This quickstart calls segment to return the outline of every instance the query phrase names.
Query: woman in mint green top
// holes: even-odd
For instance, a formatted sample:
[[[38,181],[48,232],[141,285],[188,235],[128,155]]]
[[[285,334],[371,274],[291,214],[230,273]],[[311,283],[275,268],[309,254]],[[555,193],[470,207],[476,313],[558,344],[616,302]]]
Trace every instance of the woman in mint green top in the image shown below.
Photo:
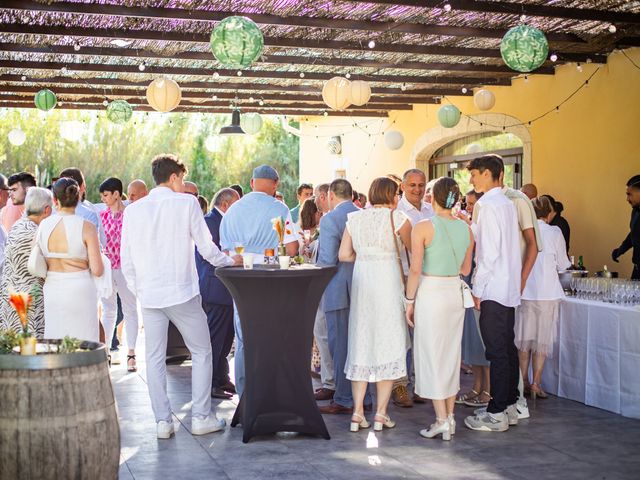
[[[437,419],[429,428],[420,431],[421,436],[432,439],[441,433],[443,440],[449,440],[455,432],[455,420],[453,414],[456,396],[460,388],[459,372],[461,353],[461,342],[465,311],[464,307],[461,274],[466,275],[470,272],[474,242],[471,230],[465,222],[452,216],[451,209],[458,201],[460,193],[457,183],[451,178],[446,177],[438,180],[432,189],[432,204],[436,214],[432,219],[419,222],[412,231],[412,251],[411,264],[406,293],[407,303],[406,317],[410,326],[414,326],[415,393],[419,396],[432,399]]]

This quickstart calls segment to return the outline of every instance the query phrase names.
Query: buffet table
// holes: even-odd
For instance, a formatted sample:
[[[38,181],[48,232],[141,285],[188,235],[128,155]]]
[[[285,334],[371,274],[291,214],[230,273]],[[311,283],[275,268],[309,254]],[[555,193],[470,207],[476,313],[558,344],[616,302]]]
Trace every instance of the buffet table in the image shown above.
[[[543,386],[549,393],[620,414],[627,417],[640,418],[640,308],[577,299],[568,297],[561,304],[557,339],[555,344],[553,357],[547,361],[543,375]]]

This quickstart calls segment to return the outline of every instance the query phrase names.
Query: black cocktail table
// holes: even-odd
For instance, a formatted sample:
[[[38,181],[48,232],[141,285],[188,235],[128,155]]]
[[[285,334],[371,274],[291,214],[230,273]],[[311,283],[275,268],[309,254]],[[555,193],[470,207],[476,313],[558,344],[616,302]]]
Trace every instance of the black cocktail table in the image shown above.
[[[310,358],[315,317],[322,294],[335,272],[335,267],[281,270],[257,265],[251,271],[239,267],[217,268],[216,274],[231,293],[238,309],[244,342],[245,370],[245,388],[233,418],[231,426],[241,423],[243,427],[243,442],[247,443],[252,436],[285,431],[330,437],[316,403],[310,375]]]

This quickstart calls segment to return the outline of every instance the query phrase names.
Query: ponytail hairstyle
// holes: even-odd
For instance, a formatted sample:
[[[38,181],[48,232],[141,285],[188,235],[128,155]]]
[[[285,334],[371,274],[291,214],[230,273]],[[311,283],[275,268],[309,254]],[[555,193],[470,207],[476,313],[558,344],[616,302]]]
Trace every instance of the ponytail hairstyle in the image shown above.
[[[432,191],[432,198],[439,206],[445,209],[451,209],[458,201],[460,197],[460,190],[458,184],[453,178],[447,177],[442,177],[435,182]]]
[[[52,188],[54,197],[60,204],[60,206],[68,208],[77,206],[79,199],[79,186],[77,181],[71,178],[63,177],[58,180],[54,183]]]

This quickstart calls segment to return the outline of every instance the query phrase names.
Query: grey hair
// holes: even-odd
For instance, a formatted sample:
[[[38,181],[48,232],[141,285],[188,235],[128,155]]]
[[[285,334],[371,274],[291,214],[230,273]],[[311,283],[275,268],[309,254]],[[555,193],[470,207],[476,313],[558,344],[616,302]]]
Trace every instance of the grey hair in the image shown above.
[[[26,215],[38,215],[42,214],[47,206],[52,207],[53,203],[53,195],[49,189],[38,187],[28,187],[24,203]]]
[[[405,172],[404,173],[402,179],[403,183],[407,178],[409,175],[415,175],[415,174],[423,176],[426,181],[426,175],[422,170],[415,168],[411,169],[410,169]]]
[[[0,175],[0,189],[6,189],[7,187],[7,177],[1,174]]]
[[[239,198],[239,195],[237,191],[231,188],[223,188],[216,193],[212,201],[214,206],[219,207],[225,202],[229,202],[236,198]]]

